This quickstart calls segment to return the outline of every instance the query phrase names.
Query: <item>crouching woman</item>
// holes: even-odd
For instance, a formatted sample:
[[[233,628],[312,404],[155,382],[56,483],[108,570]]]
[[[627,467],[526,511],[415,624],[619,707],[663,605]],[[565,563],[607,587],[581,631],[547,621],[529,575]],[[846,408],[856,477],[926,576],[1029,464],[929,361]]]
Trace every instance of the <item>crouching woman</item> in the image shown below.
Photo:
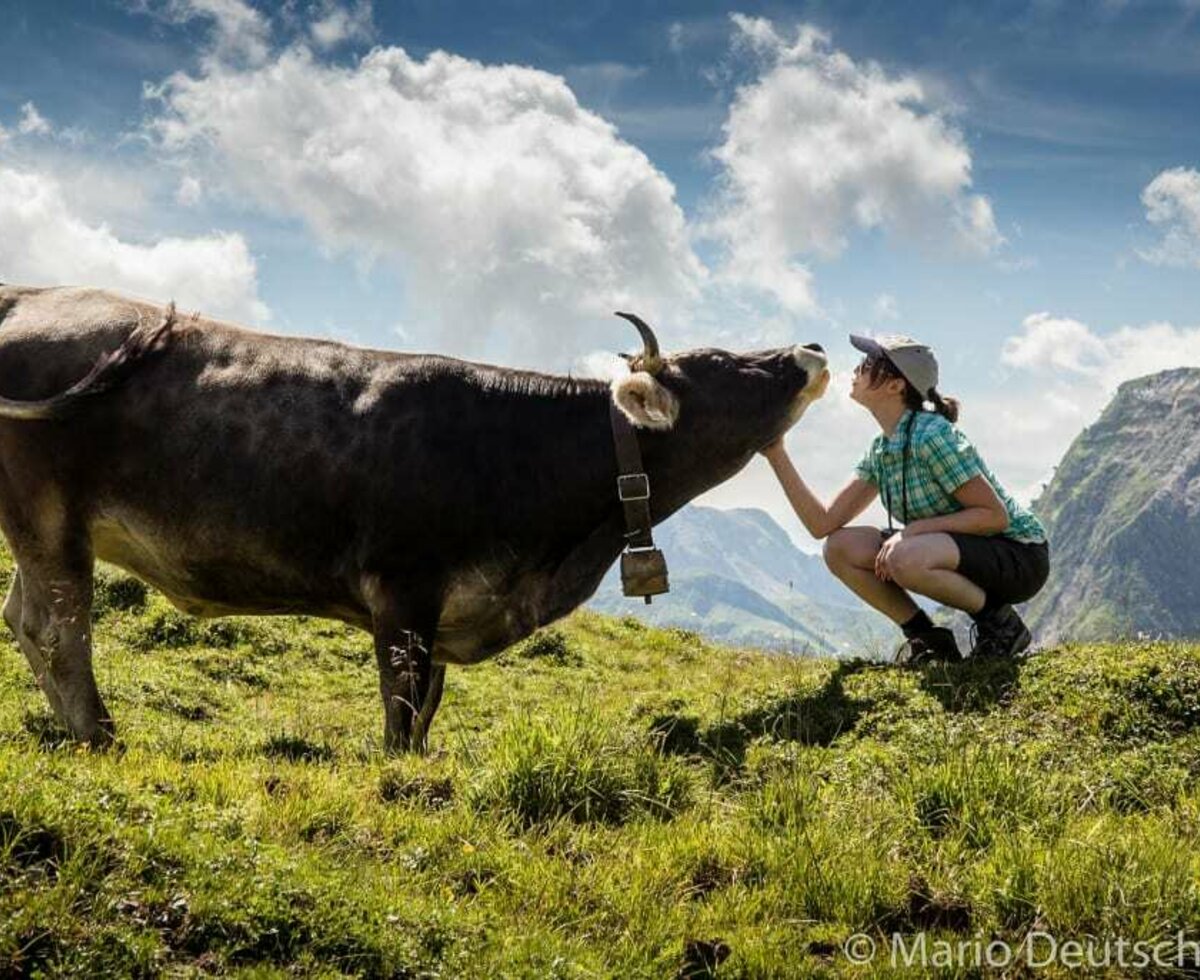
[[[851,343],[866,355],[854,372],[850,397],[873,415],[881,429],[856,467],[855,474],[827,508],[802,481],[780,439],[763,450],[799,518],[813,537],[826,540],[824,555],[830,570],[861,598],[894,621],[906,637],[894,662],[910,666],[961,659],[952,631],[935,625],[909,594],[914,592],[968,613],[973,619],[973,657],[1012,657],[1030,645],[1030,632],[1012,605],[1032,598],[1044,586],[1049,570],[1049,550],[1045,531],[1037,517],[1009,496],[956,425],[958,404],[938,394],[938,366],[931,349],[908,338],[874,339],[852,335]],[[848,525],[880,494],[888,515],[888,529]]]

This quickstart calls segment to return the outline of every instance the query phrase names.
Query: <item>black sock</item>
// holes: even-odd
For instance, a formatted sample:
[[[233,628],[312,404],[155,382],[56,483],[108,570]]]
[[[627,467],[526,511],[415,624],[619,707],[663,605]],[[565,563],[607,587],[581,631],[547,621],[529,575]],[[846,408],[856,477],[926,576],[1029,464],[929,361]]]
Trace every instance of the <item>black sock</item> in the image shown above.
[[[924,610],[919,610],[914,616],[905,623],[901,624],[901,628],[905,637],[910,638],[921,633],[934,629],[934,624],[927,614]]]

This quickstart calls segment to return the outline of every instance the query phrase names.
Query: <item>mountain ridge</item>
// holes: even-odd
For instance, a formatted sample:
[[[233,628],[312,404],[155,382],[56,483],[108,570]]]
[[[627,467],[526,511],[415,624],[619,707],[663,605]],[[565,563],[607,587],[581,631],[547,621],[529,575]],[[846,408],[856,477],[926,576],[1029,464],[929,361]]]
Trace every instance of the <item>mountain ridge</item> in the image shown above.
[[[1045,490],[1033,506],[1046,527],[1051,543],[1051,575],[1044,590],[1029,604],[1027,617],[1040,643],[1140,636],[1189,637],[1200,636],[1200,576],[1195,575],[1193,555],[1200,553],[1200,439],[1195,434],[1200,416],[1200,368],[1176,368],[1124,382],[1098,419],[1074,440]]]
[[[754,508],[721,509],[690,505],[655,529],[656,542],[666,555],[670,571],[671,593],[656,598],[650,607],[622,596],[618,569],[611,569],[588,606],[608,614],[632,616],[649,625],[685,628],[715,640],[799,653],[850,653],[878,647],[890,633],[888,622],[860,601],[828,571],[822,559],[799,550],[781,526],[767,512]]]

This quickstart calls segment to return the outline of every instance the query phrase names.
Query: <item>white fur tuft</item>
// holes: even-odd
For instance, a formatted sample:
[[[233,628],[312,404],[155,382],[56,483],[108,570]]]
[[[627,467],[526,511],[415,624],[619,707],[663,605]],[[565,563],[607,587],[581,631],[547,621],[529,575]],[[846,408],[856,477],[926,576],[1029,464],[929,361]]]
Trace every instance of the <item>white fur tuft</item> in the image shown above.
[[[669,431],[674,425],[679,415],[679,402],[676,396],[646,372],[635,372],[615,380],[611,386],[616,404],[635,427]]]

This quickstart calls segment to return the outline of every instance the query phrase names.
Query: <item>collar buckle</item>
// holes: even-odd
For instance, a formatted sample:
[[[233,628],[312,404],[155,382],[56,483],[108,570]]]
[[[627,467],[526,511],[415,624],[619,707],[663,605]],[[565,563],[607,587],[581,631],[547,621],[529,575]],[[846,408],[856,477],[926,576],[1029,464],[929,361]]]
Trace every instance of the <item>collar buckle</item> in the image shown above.
[[[643,500],[648,500],[650,496],[650,488],[648,476],[645,472],[620,474],[617,478],[618,495],[621,502]]]

